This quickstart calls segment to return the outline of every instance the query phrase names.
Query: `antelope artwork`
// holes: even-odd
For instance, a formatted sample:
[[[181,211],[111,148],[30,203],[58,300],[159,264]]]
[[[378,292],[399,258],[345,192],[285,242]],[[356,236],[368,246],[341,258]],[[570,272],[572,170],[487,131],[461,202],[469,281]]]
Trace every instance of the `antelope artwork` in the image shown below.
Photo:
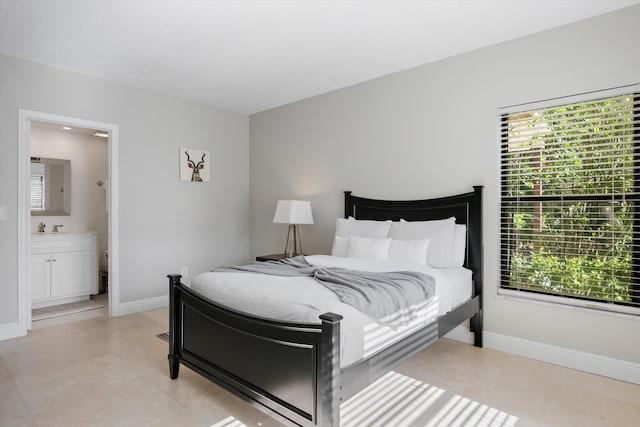
[[[201,160],[197,164],[190,159],[188,151],[184,150],[187,157],[188,167],[192,170],[191,181],[203,182],[200,176],[200,169],[203,169],[205,165],[204,160],[206,153],[203,153]]]

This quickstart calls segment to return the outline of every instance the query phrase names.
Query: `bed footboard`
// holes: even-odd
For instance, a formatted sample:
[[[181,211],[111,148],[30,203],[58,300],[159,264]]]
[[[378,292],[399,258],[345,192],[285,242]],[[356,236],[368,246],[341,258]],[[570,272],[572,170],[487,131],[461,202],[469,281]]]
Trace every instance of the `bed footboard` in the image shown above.
[[[283,422],[306,426],[339,426],[340,380],[340,315],[327,313],[320,317],[322,323],[317,325],[286,323],[255,317],[223,307],[195,293],[180,282],[181,275],[169,275],[170,285],[170,302],[169,361],[170,375],[173,380],[178,377],[180,364],[187,366]]]

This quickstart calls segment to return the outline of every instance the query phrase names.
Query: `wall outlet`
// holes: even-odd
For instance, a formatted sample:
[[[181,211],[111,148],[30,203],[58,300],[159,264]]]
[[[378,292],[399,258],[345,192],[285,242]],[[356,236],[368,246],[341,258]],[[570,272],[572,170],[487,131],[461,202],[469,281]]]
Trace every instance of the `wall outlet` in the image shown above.
[[[7,220],[7,206],[0,206],[0,220]]]
[[[187,277],[188,275],[188,267],[184,266],[186,267],[181,267],[180,273],[182,277]]]

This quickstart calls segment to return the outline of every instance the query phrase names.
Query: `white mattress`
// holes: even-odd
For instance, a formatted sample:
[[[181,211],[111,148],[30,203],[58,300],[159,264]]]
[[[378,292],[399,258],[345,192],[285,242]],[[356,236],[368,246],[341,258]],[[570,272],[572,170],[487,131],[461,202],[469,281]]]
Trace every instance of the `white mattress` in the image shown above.
[[[388,261],[368,260],[322,255],[314,255],[305,257],[310,264],[328,267],[338,267],[368,271],[418,271],[432,275],[436,281],[436,295],[428,305],[420,308],[418,317],[409,324],[393,328],[378,322],[348,305],[341,302],[335,294],[309,277],[283,277],[244,272],[236,273],[207,272],[194,277],[191,284],[193,290],[222,305],[247,313],[276,320],[306,323],[320,323],[319,316],[324,313],[331,312],[342,315],[341,330],[341,366],[345,367],[370,355],[407,335],[421,326],[446,313],[471,297],[472,282],[471,271],[464,268],[437,269],[426,266]]]

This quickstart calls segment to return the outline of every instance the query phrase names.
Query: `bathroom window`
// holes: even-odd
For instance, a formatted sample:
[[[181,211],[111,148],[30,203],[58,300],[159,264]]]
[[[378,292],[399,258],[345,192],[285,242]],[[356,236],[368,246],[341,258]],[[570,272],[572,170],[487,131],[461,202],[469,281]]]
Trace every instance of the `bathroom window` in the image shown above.
[[[30,182],[31,194],[31,210],[42,211],[45,209],[45,179],[44,175],[40,174],[32,174]]]

